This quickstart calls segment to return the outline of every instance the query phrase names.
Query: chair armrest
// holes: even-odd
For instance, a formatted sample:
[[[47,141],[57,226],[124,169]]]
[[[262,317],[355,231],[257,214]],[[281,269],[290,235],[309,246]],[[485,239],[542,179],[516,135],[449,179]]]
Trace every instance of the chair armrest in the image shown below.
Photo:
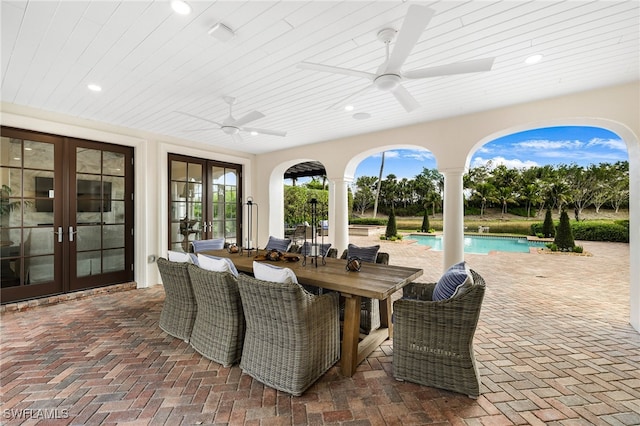
[[[414,299],[428,301],[432,301],[432,296],[436,283],[420,283],[412,282],[403,287],[403,298]]]

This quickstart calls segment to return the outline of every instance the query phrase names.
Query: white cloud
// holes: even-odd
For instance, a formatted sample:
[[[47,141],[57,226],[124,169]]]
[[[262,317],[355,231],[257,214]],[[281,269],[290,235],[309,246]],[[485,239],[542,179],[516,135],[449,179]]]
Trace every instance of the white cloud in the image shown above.
[[[571,140],[560,140],[556,141],[552,140],[527,140],[513,144],[517,148],[521,148],[541,150],[568,149],[579,149],[584,146],[584,142],[577,140],[569,141]]]
[[[480,157],[475,157],[470,167],[488,166],[488,163],[491,162],[491,170],[499,165],[504,165],[508,168],[522,169],[526,169],[539,166],[537,162],[531,160],[511,159],[507,159],[499,156],[487,159]]]
[[[587,147],[602,146],[611,149],[619,150],[627,152],[627,147],[625,142],[619,139],[611,139],[593,138],[587,143]]]
[[[431,160],[435,157],[433,155],[430,151],[408,151],[404,156],[403,154],[403,158],[407,158],[423,162],[427,160]]]

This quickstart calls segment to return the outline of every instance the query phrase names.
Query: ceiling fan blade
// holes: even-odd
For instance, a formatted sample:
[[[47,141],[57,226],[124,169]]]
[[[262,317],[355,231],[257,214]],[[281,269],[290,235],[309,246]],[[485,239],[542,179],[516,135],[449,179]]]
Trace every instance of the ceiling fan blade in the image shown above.
[[[189,129],[185,129],[184,132],[198,132],[215,130],[219,130],[219,128],[215,128],[211,127],[212,128]]]
[[[255,128],[250,128],[244,127],[240,130],[248,132],[255,132],[261,134],[278,136],[283,137],[285,137],[287,132],[278,131],[272,130],[261,129]]]
[[[401,105],[405,108],[408,113],[420,107],[420,105],[416,99],[401,85],[398,85],[392,92]]]
[[[375,87],[373,84],[371,84],[364,87],[364,88],[353,93],[327,108],[328,109],[336,109],[343,108],[350,102],[354,99],[366,92]]]
[[[300,62],[297,66],[302,69],[306,69],[345,75],[366,78],[372,80],[377,76],[372,73],[350,69],[319,64],[307,62]]]
[[[231,136],[233,140],[236,144],[242,144],[244,141],[240,135],[236,133],[237,134],[232,134]]]
[[[201,120],[214,124],[220,127],[222,126],[222,124],[215,121],[211,120],[198,116],[189,113],[178,111],[174,111],[180,114],[184,115]]]
[[[252,121],[265,117],[264,114],[261,113],[257,111],[253,111],[249,113],[238,119],[233,122],[234,127],[239,127]]]
[[[491,70],[495,58],[492,57],[461,62],[437,66],[405,72],[403,76],[410,79],[424,78],[440,76],[487,71]]]
[[[405,61],[417,42],[424,30],[426,28],[435,12],[428,7],[416,5],[410,5],[402,26],[399,32],[392,52],[388,61],[385,73],[399,73]]]

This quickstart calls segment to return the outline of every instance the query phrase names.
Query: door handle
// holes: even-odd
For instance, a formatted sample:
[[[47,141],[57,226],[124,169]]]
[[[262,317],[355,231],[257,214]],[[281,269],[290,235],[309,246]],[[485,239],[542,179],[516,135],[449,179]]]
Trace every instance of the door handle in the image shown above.
[[[207,232],[207,224],[208,223],[204,222],[202,224],[202,232],[205,233]]]
[[[74,241],[74,235],[78,232],[73,230],[73,226],[69,226],[69,241],[72,242]]]
[[[59,225],[57,233],[56,231],[53,231],[54,234],[58,236],[58,242],[61,243],[63,242],[63,227]]]

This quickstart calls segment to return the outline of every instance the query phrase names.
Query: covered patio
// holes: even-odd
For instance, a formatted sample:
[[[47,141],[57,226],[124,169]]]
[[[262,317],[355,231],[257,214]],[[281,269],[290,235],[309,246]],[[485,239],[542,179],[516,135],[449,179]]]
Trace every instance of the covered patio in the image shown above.
[[[256,424],[304,424],[389,425],[430,424],[631,425],[640,423],[640,337],[629,324],[629,248],[628,244],[581,242],[593,257],[533,254],[466,255],[466,259],[487,281],[487,291],[475,337],[475,347],[482,380],[482,395],[476,401],[454,393],[393,380],[392,370],[392,340],[386,342],[360,365],[352,378],[341,376],[336,365],[298,399],[269,388],[243,374],[237,365],[227,369],[200,356],[189,345],[162,332],[157,324],[164,295],[162,286],[95,295],[50,306],[42,306],[20,311],[27,303],[6,306],[2,318],[2,365],[3,420],[7,425],[22,424],[25,415],[54,414],[61,418],[54,424]],[[418,265],[426,270],[420,281],[433,281],[440,276],[443,253],[405,242],[381,242],[383,250],[390,253],[392,265]],[[350,237],[355,244],[373,244],[375,237]]]

